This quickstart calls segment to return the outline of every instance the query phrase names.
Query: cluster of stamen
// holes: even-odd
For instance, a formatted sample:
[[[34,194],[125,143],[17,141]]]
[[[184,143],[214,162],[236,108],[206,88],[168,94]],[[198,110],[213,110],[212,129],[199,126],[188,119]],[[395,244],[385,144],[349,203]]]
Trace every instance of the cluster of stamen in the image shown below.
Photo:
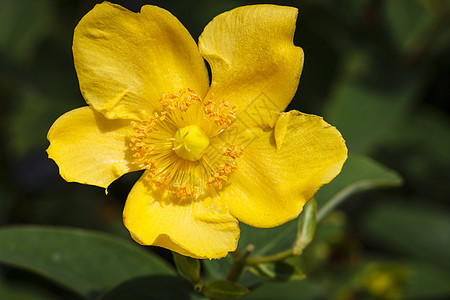
[[[216,124],[222,128],[226,128],[231,125],[231,124],[235,118],[236,106],[230,107],[227,101],[220,100],[217,105],[213,98],[215,97],[212,95],[209,100],[208,100],[203,103],[204,107],[204,112],[209,118],[213,119]]]
[[[243,149],[222,140],[219,135],[234,122],[236,107],[232,107],[225,101],[215,101],[212,97],[204,101],[191,89],[186,88],[174,93],[163,94],[160,100],[163,108],[161,112],[156,112],[146,120],[138,122],[132,122],[134,133],[131,137],[130,147],[133,153],[134,161],[141,169],[146,169],[149,181],[159,188],[161,192],[168,192],[177,197],[199,197],[205,189],[215,185],[221,190],[230,173],[234,172],[237,166],[236,161],[242,154]],[[198,160],[192,161],[184,159],[176,154],[174,146],[174,138],[176,131],[191,125],[199,126],[212,142]]]
[[[133,156],[135,160],[135,163],[139,163],[143,169],[146,169],[153,173],[155,172],[155,167],[153,161],[149,158],[149,154],[153,153],[155,146],[144,141],[147,136],[153,131],[153,128],[157,121],[157,115],[156,115],[149,118],[149,120],[145,120],[138,123],[133,121],[131,123],[133,129],[136,133],[131,136],[131,141],[130,145],[131,149],[134,153]]]
[[[167,94],[163,94],[160,101],[164,109],[161,113],[162,121],[166,115],[172,112],[177,109],[185,113],[191,105],[202,101],[200,97],[192,89],[186,88],[178,92]]]

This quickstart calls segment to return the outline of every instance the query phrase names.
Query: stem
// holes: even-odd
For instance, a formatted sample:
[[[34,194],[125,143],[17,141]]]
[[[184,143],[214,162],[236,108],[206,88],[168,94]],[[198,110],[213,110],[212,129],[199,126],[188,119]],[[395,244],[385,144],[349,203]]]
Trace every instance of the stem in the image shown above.
[[[229,273],[226,279],[232,282],[237,282],[237,281],[241,275],[247,262],[247,259],[251,253],[254,249],[254,245],[253,244],[249,244],[240,256],[237,257],[233,264]]]
[[[246,262],[247,265],[255,265],[263,263],[269,263],[278,261],[283,260],[290,257],[294,255],[294,253],[293,248],[291,248],[286,250],[272,255],[266,256],[262,256],[251,258],[249,258]]]

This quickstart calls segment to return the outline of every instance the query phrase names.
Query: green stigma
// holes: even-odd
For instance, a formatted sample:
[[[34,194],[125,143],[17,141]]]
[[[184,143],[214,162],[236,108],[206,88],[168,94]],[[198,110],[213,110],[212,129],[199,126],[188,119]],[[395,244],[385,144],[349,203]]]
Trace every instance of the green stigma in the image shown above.
[[[174,137],[173,142],[174,150],[177,155],[182,158],[191,161],[196,161],[200,159],[206,150],[209,145],[209,139],[202,129],[197,125],[190,125],[182,128],[178,129]]]

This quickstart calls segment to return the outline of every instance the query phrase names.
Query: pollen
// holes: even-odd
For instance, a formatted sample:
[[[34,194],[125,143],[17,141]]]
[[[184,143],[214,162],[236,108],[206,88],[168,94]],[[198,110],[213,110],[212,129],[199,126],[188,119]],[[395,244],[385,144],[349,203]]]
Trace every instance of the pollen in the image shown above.
[[[130,137],[130,147],[133,153],[133,163],[142,169],[147,170],[146,178],[163,193],[169,193],[176,197],[190,197],[197,198],[208,189],[214,188],[221,189],[230,176],[237,168],[237,161],[243,153],[243,148],[229,142],[223,133],[232,126],[235,118],[236,107],[231,107],[226,101],[216,100],[212,96],[204,100],[191,89],[186,88],[177,92],[165,94],[160,98],[162,109],[145,120],[137,122],[132,122],[133,132]]]

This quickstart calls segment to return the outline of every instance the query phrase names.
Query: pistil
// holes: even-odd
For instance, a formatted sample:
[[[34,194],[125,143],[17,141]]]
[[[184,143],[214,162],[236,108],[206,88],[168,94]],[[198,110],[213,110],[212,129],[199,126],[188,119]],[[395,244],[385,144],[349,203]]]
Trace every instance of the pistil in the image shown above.
[[[209,144],[209,139],[202,129],[197,125],[191,125],[178,129],[173,139],[173,149],[178,156],[184,159],[191,161],[196,161],[200,159],[205,152]]]

